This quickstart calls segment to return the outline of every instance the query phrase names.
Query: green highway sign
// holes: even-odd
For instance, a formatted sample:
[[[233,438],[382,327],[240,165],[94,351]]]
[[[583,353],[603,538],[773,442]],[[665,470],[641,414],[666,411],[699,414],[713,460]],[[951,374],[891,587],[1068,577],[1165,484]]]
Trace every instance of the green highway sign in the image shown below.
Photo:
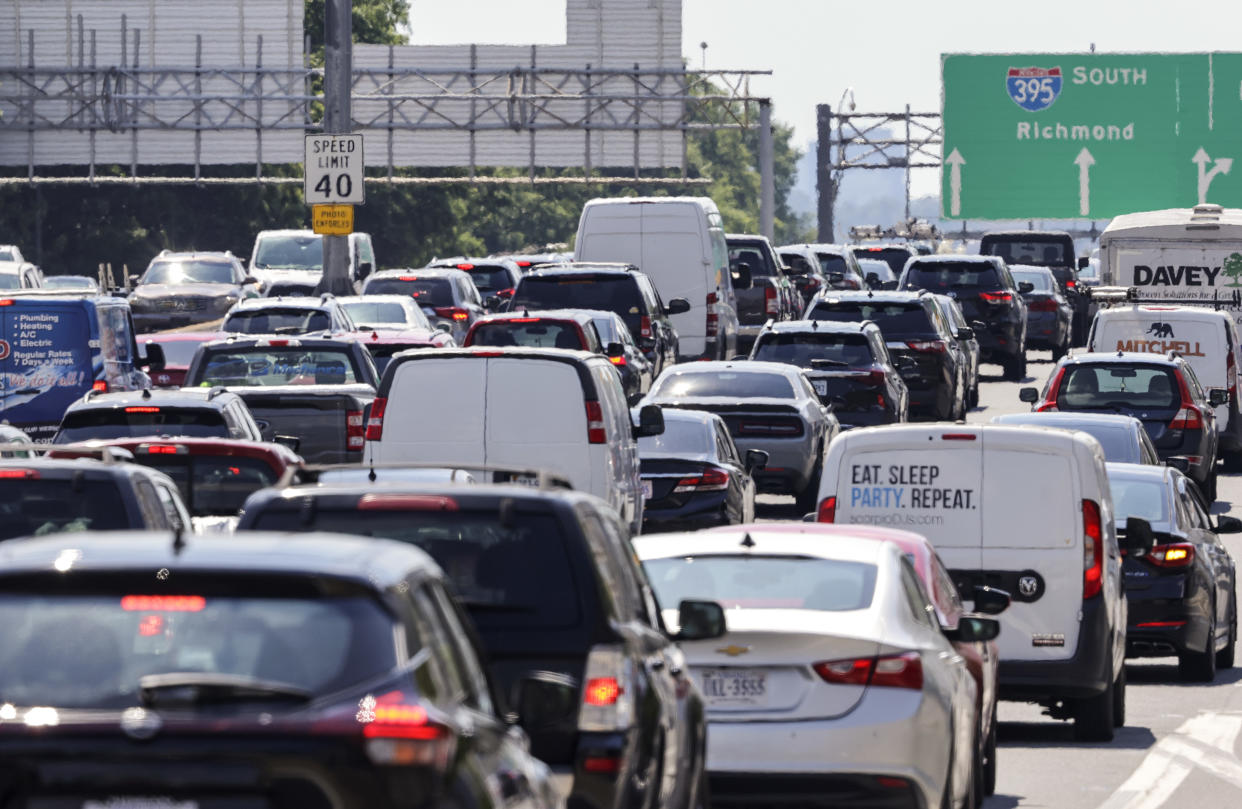
[[[1203,201],[1242,208],[1242,166],[1232,172],[1234,159],[1242,157],[1242,53],[1157,54],[1062,54],[947,54],[942,56],[944,151],[941,182],[942,213],[945,218],[976,219],[1071,218],[1105,219],[1123,213],[1194,205]]]

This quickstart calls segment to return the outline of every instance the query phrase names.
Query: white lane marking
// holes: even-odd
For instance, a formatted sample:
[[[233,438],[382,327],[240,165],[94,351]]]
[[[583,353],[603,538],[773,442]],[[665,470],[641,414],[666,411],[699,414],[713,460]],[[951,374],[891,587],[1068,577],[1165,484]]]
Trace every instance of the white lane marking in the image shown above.
[[[1223,751],[1231,758],[1237,737],[1242,731],[1242,716],[1204,713],[1186,721],[1172,734],[1161,739],[1127,780],[1101,805],[1099,809],[1158,809],[1164,805],[1194,768],[1204,760],[1203,751],[1187,742],[1194,742]],[[1226,778],[1232,781],[1232,770],[1221,770],[1230,773]],[[1238,766],[1238,773],[1242,775],[1242,766]]]
[[[1170,751],[1175,751],[1182,758],[1226,781],[1238,789],[1242,789],[1242,766],[1232,752],[1191,742],[1180,738],[1166,739]]]

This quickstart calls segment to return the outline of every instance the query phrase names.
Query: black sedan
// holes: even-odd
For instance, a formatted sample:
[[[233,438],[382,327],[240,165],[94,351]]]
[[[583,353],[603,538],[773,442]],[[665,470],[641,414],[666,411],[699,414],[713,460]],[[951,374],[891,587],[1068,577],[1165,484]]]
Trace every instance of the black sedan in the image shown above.
[[[528,754],[525,736],[501,718],[466,620],[450,599],[440,570],[427,555],[402,543],[325,534],[302,537],[291,554],[288,535],[253,533],[241,538],[186,539],[167,533],[81,533],[4,542],[0,547],[0,638],[12,657],[0,673],[5,726],[0,803],[27,806],[237,807],[373,809],[450,806],[477,809],[519,805],[558,806],[548,768]],[[534,725],[541,707],[578,700],[578,687],[544,680],[528,682],[545,699],[523,702]]]
[[[1155,544],[1146,554],[1128,554],[1123,564],[1128,604],[1127,657],[1159,657],[1177,655],[1180,674],[1183,680],[1212,681],[1218,668],[1228,669],[1234,665],[1237,630],[1236,575],[1234,561],[1216,534],[1242,532],[1242,520],[1222,515],[1214,526],[1196,486],[1181,473],[1168,467],[1109,463],[1108,473],[1118,531],[1124,535],[1128,517],[1146,520],[1154,530]]]
[[[750,473],[766,465],[767,452],[750,449],[741,457],[723,420],[715,414],[702,411],[669,409],[665,414],[665,433],[638,439],[641,475],[646,499],[643,532],[690,530],[707,526],[748,523],[753,521],[756,486]]]

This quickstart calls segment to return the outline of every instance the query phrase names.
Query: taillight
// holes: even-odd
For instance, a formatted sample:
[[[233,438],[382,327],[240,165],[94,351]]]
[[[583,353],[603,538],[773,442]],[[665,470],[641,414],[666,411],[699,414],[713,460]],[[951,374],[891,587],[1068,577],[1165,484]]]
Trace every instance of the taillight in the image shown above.
[[[1083,600],[1094,597],[1100,593],[1102,585],[1103,561],[1103,536],[1100,506],[1092,500],[1084,499],[1082,505],[1084,538],[1083,553]]]
[[[760,418],[744,419],[739,422],[736,431],[737,436],[794,437],[803,435],[804,429],[803,423],[800,419],[792,418],[775,417],[767,419]]]
[[[97,380],[92,383],[91,389],[92,391],[104,393],[108,392],[109,388],[109,383],[105,380]]]
[[[616,366],[623,367],[627,365],[627,359],[623,356],[617,356],[613,357],[609,357],[610,362]]]
[[[912,651],[896,655],[868,658],[850,659],[815,663],[812,667],[825,682],[836,684],[891,687],[921,690],[923,686],[923,672],[920,655]]]
[[[716,310],[716,306],[718,299],[717,293],[713,292],[706,295],[706,337],[714,337],[718,336],[719,317]]]
[[[365,428],[364,439],[367,441],[377,441],[382,440],[383,424],[387,400],[385,397],[380,397],[373,400],[369,416]]]
[[[836,496],[829,496],[820,502],[817,515],[817,521],[823,523],[835,523],[835,518],[836,506],[837,500]]]
[[[647,339],[651,339],[653,336],[652,326],[650,316],[647,315],[643,315],[640,320],[640,326],[639,330],[641,338]]]
[[[155,444],[142,444],[136,448],[138,453],[143,453],[151,455],[179,455],[188,454],[188,449],[183,445]]]
[[[1028,307],[1030,312],[1052,312],[1057,311],[1058,307],[1056,301],[1051,298],[1040,298],[1030,302]]]
[[[672,493],[682,493],[698,491],[716,491],[728,489],[729,475],[727,471],[709,466],[701,475],[685,477],[679,480],[674,488]]]
[[[1059,391],[1065,377],[1066,369],[1063,365],[1057,372],[1048,387],[1046,397],[1035,409],[1035,412],[1054,412],[1058,410],[1056,403],[1059,395]]]
[[[1077,285],[1077,282],[1071,279],[1065,282],[1065,286],[1069,289],[1075,289]]]
[[[947,353],[947,346],[945,342],[940,340],[932,340],[930,341],[907,341],[906,345],[912,350],[921,353]]]
[[[774,317],[779,316],[780,311],[779,307],[778,290],[773,286],[767,286],[765,289],[765,311],[767,315]]]
[[[29,469],[0,469],[0,479],[40,479],[40,474],[37,470]]]
[[[462,321],[468,319],[469,313],[464,309],[456,307],[435,307],[434,311],[437,317]]]
[[[346,412],[346,426],[347,450],[363,450],[366,438],[366,427],[363,410],[351,410]]]
[[[1012,301],[1013,297],[1012,293],[1005,291],[997,291],[993,292],[983,292],[979,293],[980,299],[990,303],[1008,303]]]
[[[855,280],[851,278],[845,279],[841,282],[841,289],[859,290],[861,285]]]
[[[598,401],[585,401],[587,423],[588,443],[593,444],[605,444],[607,440],[601,406]]]
[[[1194,545],[1189,543],[1172,543],[1174,544],[1155,545],[1144,558],[1159,567],[1171,568],[1188,567],[1193,563],[1195,552]]]
[[[498,297],[503,299],[507,299],[511,298],[515,290],[514,288],[509,288],[507,289],[499,290],[494,294]]]
[[[356,716],[362,728],[367,757],[376,765],[401,766],[433,766],[440,770],[447,769],[455,744],[452,736],[445,727],[431,720],[426,709],[419,705],[403,703],[397,691],[376,699],[367,696],[361,702]]]
[[[583,680],[584,684],[578,724],[579,731],[594,732],[611,732],[627,730],[634,722],[634,676],[632,663],[620,648],[612,646],[595,646],[589,651]]]
[[[1201,429],[1203,425],[1202,420],[1202,415],[1199,409],[1195,406],[1184,401],[1182,405],[1168,426],[1170,430]]]
[[[151,414],[160,412],[160,407],[156,406],[130,406],[124,408],[124,412],[129,413]]]
[[[866,386],[881,386],[885,385],[886,379],[886,375],[884,371],[874,369],[869,371],[854,374],[850,377]]]

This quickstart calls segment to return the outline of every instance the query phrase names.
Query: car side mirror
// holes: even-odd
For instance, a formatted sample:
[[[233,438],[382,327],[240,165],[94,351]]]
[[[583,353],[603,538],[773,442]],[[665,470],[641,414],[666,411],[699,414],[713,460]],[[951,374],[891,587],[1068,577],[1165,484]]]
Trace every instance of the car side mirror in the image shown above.
[[[491,295],[484,298],[484,306],[489,310],[496,310],[501,306],[504,301],[499,295]]]
[[[982,585],[974,587],[974,611],[980,613],[988,615],[996,615],[1005,611],[1011,605],[1011,596],[1006,590]]]
[[[688,641],[709,640],[721,637],[725,634],[726,628],[725,613],[723,608],[718,602],[699,600],[682,600],[679,605],[679,614],[678,618],[679,632],[672,638],[677,641]]]
[[[1023,281],[1018,283],[1018,291],[1022,294],[1027,294],[1034,291],[1034,286],[1033,282]]]
[[[745,467],[748,474],[765,468],[769,458],[769,454],[766,450],[750,449],[745,452]]]
[[[300,438],[295,436],[283,435],[274,435],[272,441],[288,448],[296,453],[300,448]]]
[[[1164,461],[1165,465],[1178,470],[1184,474],[1188,474],[1190,469],[1190,463],[1188,458],[1184,456],[1171,456]]]
[[[1221,515],[1217,520],[1216,533],[1242,533],[1242,519],[1225,515]]]
[[[128,284],[130,288],[137,286],[141,276],[138,274],[132,274],[128,276]]]
[[[981,331],[985,331],[987,329],[987,325],[985,322],[977,320],[972,320],[969,325],[977,332]]]
[[[662,410],[659,405],[644,405],[640,410],[638,426],[634,430],[634,438],[648,437],[662,434],[665,429],[665,425]]]
[[[689,301],[683,298],[672,298],[665,307],[665,314],[670,315],[675,315],[685,313],[690,311],[691,305]]]
[[[956,339],[965,341],[974,339],[975,335],[974,329],[967,327],[958,328],[955,334]]]
[[[1145,556],[1155,546],[1155,536],[1149,521],[1136,517],[1127,517],[1125,525],[1125,536],[1120,541],[1121,549],[1126,553],[1133,556]]]
[[[1030,404],[1036,403],[1039,399],[1039,393],[1037,389],[1033,387],[1025,387],[1020,389],[1019,394],[1020,401]]]
[[[1077,259],[1077,268],[1080,270],[1088,269],[1090,266],[1090,257],[1081,257]]]
[[[509,704],[513,710],[511,721],[530,731],[551,727],[568,721],[576,717],[580,701],[579,687],[573,678],[560,673],[547,671],[536,671],[527,674],[514,684]]]
[[[1229,402],[1229,394],[1227,389],[1221,388],[1210,388],[1208,392],[1208,399],[1209,403],[1213,408],[1221,406]]]
[[[971,616],[961,616],[957,628],[953,630],[944,630],[944,635],[952,641],[967,643],[985,642],[993,640],[1000,634],[1000,623],[997,619]]]
[[[795,267],[787,266],[783,266],[779,269],[785,274],[792,277],[803,277],[809,274],[809,268],[803,264]]]
[[[868,272],[866,275],[865,280],[868,287],[873,288],[878,287],[881,282],[881,280],[877,272]]]
[[[625,357],[625,347],[623,343],[619,342],[609,342],[606,347],[606,355],[611,358]]]
[[[440,322],[435,325],[435,330],[442,332],[451,334],[452,328],[446,323]]]
[[[752,271],[748,263],[742,262],[737,265],[731,272],[732,280],[732,284],[735,290],[749,290],[753,285]]]
[[[148,372],[158,372],[164,370],[166,363],[166,359],[164,351],[161,345],[154,343],[148,343],[145,347],[145,359],[142,364],[146,368]]]
[[[358,264],[358,280],[364,279],[370,275],[374,268],[372,262],[365,261]]]
[[[825,279],[831,284],[837,284],[844,281],[844,273],[838,272],[828,272]]]

